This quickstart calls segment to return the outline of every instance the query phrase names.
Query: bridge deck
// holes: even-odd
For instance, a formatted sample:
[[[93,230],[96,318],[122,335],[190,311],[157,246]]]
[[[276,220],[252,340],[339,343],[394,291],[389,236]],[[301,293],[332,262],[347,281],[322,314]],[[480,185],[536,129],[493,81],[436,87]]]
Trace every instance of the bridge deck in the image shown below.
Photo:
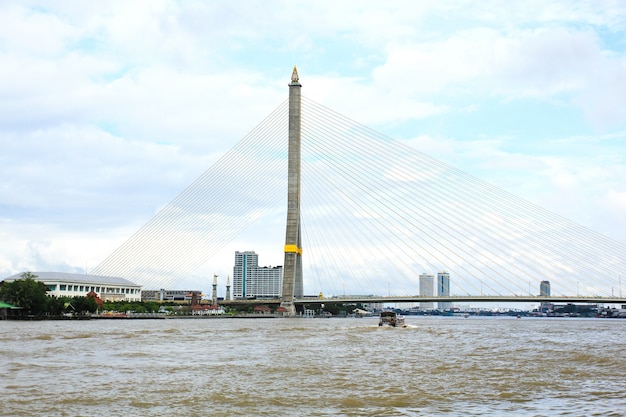
[[[583,303],[606,304],[626,304],[626,298],[622,297],[612,297],[570,296],[519,296],[515,295],[505,296],[497,296],[485,295],[481,296],[461,295],[453,296],[434,296],[430,297],[408,296],[339,297],[325,298],[302,298],[293,300],[295,304],[338,304],[361,303],[406,303],[429,302],[471,302],[475,303],[494,302],[553,303]],[[243,305],[247,304],[251,305],[262,304],[280,304],[280,299],[255,299],[251,300],[222,300],[218,303],[222,305]]]

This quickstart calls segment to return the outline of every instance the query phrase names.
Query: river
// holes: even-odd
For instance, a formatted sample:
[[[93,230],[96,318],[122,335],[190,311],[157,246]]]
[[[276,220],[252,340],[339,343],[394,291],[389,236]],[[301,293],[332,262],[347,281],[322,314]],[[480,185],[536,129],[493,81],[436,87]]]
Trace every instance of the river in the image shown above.
[[[198,319],[46,321],[0,321],[1,416],[450,416],[626,416],[626,365],[624,360],[626,320],[608,319],[414,317],[409,316],[406,328],[378,328],[376,318],[286,319]]]

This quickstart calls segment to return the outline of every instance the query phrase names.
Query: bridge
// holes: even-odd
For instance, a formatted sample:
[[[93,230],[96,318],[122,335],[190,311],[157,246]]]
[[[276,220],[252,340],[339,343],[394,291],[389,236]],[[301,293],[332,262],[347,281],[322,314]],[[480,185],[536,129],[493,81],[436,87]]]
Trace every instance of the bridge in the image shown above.
[[[295,68],[289,86],[289,97],[209,169],[91,272],[95,274],[121,276],[151,288],[172,288],[208,261],[215,262],[225,248],[238,236],[245,236],[245,241],[283,253],[284,274],[281,304],[292,314],[298,304],[317,302],[303,296],[320,292],[337,296],[323,301],[342,300],[337,294],[387,294],[376,299],[381,302],[424,302],[420,288],[420,275],[434,277],[428,294],[440,294],[432,301],[443,301],[492,302],[548,302],[539,284],[549,280],[552,292],[571,296],[553,297],[551,301],[623,303],[621,275],[626,276],[626,245],[593,231],[424,154],[402,142],[387,137],[302,96],[298,74]],[[360,299],[345,297],[343,302],[356,302]]]

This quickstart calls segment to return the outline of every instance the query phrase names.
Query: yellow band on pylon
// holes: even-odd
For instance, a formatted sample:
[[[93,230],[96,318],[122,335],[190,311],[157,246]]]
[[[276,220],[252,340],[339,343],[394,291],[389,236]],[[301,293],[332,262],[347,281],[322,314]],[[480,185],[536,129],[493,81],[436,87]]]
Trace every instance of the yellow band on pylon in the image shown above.
[[[302,255],[302,248],[297,247],[297,245],[285,245],[284,251],[286,252],[284,253],[297,253],[298,255]]]

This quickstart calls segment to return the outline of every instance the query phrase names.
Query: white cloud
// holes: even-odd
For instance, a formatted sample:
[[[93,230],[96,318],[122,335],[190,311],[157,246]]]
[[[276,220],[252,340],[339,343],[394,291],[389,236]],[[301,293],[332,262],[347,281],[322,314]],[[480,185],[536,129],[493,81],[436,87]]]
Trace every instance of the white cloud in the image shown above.
[[[607,227],[611,230],[622,230],[626,229],[626,218],[623,213],[626,213],[626,191],[623,186],[619,189],[615,189],[613,188],[606,191],[600,197],[598,203],[602,210],[610,215]],[[618,241],[623,242],[623,236],[619,234],[611,234],[606,231],[602,231],[606,234],[613,237]]]
[[[106,224],[106,215],[112,221],[119,221],[124,217],[131,219],[136,216],[143,217],[154,212],[154,206],[170,199],[214,162],[215,155],[192,155],[181,152],[177,146],[128,141],[101,131],[94,127],[59,126],[54,128],[22,134],[2,134],[0,138],[6,153],[0,157],[0,173],[3,178],[9,178],[0,189],[0,199],[5,210],[1,217],[19,215],[20,211],[48,213],[50,220],[57,222],[68,216],[67,227],[78,228]]]
[[[507,101],[524,98],[561,102],[567,105],[579,107],[593,122],[605,126],[618,125],[626,121],[626,111],[622,111],[626,103],[626,56],[607,54],[602,48],[600,40],[593,31],[576,31],[560,27],[552,28],[503,32],[495,29],[478,28],[454,33],[442,40],[398,44],[390,47],[386,62],[373,70],[374,89],[417,101],[434,101],[434,105],[451,97],[473,97],[474,102],[494,97]],[[393,117],[394,113],[389,111],[388,117]]]

